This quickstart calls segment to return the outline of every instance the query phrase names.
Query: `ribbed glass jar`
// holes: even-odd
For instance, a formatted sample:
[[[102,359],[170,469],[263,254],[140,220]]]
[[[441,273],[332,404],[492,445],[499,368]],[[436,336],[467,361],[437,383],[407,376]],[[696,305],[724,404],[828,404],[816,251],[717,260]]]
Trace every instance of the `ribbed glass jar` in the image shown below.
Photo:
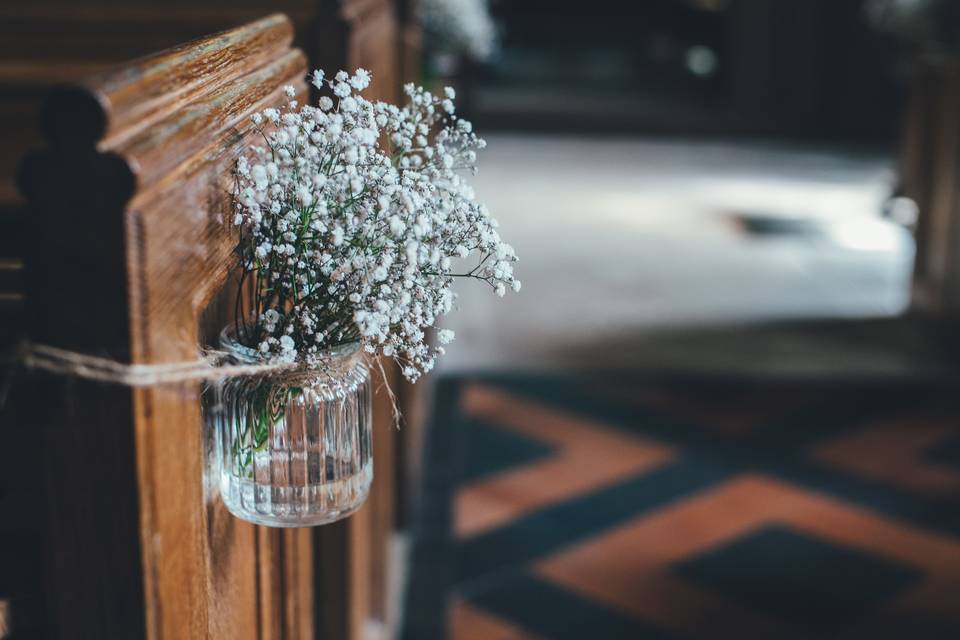
[[[216,409],[208,414],[215,432],[220,494],[229,511],[239,518],[259,524],[278,527],[316,526],[342,519],[357,510],[367,498],[373,477],[371,388],[369,372],[356,343],[335,348],[327,354],[330,365],[324,372],[293,370],[258,376],[225,379],[217,388]],[[257,352],[236,342],[231,326],[221,333],[221,347],[238,364],[260,363]]]

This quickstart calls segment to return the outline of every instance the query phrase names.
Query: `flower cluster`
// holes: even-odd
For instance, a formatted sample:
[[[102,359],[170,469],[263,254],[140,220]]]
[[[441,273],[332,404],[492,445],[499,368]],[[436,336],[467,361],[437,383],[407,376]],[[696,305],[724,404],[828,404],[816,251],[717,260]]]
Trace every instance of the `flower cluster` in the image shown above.
[[[359,68],[352,76],[343,71],[328,79],[320,70],[313,73],[313,84],[326,94],[316,106],[298,106],[292,86],[285,89],[290,100],[279,109],[267,109],[251,117],[263,143],[251,147],[237,160],[234,224],[240,229],[240,253],[246,282],[251,282],[255,313],[252,321],[238,323],[238,338],[248,346],[258,349],[266,360],[319,366],[326,349],[359,340],[367,352],[396,358],[410,381],[430,370],[443,347],[428,346],[424,332],[454,305],[453,280],[459,276],[484,281],[501,297],[509,287],[518,292],[521,284],[513,276],[514,250],[499,237],[496,222],[478,201],[462,173],[475,171],[476,151],[486,146],[466,120],[456,117],[453,89],[438,97],[412,84],[404,87],[408,102],[403,108],[359,96],[370,81],[369,73]],[[439,331],[441,345],[453,339],[452,331]]]

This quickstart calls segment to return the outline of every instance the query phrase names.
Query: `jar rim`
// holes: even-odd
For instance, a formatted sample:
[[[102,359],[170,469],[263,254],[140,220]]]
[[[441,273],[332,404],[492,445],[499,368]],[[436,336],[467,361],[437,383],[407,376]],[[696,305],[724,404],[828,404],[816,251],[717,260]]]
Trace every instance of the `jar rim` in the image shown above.
[[[237,323],[230,323],[221,330],[219,338],[220,348],[231,356],[244,363],[249,364],[263,363],[264,359],[257,349],[241,344],[237,338]],[[322,355],[332,359],[339,359],[351,357],[360,351],[361,344],[358,340],[344,343],[326,348],[321,351]]]

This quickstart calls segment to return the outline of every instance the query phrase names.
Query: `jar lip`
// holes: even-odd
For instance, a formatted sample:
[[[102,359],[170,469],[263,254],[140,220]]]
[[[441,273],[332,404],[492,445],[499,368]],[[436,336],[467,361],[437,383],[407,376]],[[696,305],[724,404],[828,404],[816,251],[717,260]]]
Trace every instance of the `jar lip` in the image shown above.
[[[236,337],[237,332],[235,322],[223,327],[219,338],[220,348],[233,357],[245,363],[260,363],[265,360],[257,349],[241,344]],[[360,351],[361,343],[357,341],[347,342],[324,349],[321,353],[331,358],[336,359],[351,357]]]

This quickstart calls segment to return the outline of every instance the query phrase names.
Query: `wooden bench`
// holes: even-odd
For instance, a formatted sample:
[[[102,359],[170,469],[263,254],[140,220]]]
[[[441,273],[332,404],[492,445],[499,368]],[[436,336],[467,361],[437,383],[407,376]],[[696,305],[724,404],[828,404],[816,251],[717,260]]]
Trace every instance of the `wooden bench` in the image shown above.
[[[369,505],[345,522],[317,529],[273,530],[244,523],[227,514],[207,476],[208,437],[201,422],[201,385],[181,384],[136,389],[47,376],[19,377],[0,430],[21,448],[22,460],[5,490],[17,510],[5,513],[10,531],[18,527],[42,539],[42,559],[27,553],[16,573],[44,576],[13,595],[13,624],[52,638],[361,638],[368,629],[387,628],[388,545],[394,518],[394,434],[384,393],[375,399],[375,482]],[[30,208],[20,237],[24,263],[22,319],[0,321],[25,330],[33,341],[144,364],[189,360],[225,324],[233,290],[235,235],[224,221],[230,208],[231,167],[250,132],[249,114],[280,102],[284,85],[292,84],[307,98],[305,55],[291,46],[294,27],[279,14],[111,70],[57,90],[43,109],[46,149],[26,157],[17,182]],[[388,98],[395,91],[396,75],[384,69],[378,93]],[[346,61],[355,61],[365,49],[361,42]]]
[[[960,57],[928,54],[915,54],[905,58],[902,69],[909,94],[904,112],[899,158],[900,195],[911,198],[917,205],[919,216],[915,232],[917,247],[913,284],[913,308],[927,317],[943,323],[942,334],[952,344],[956,344],[952,323],[960,313],[960,186],[957,179],[960,171],[960,127],[955,114],[960,106]]]
[[[45,93],[57,83],[74,81],[132,59],[259,18],[264,10],[252,4],[220,0],[194,0],[189,3],[161,3],[137,0],[97,8],[93,2],[75,3],[62,0],[11,0],[0,5],[0,134],[5,143],[0,151],[0,212],[19,201],[12,180],[18,159],[40,139],[32,118]],[[412,0],[277,0],[269,5],[273,11],[282,11],[290,17],[296,28],[295,45],[306,53],[311,66],[341,67],[365,65],[378,71],[381,87],[396,93],[396,63],[400,49],[415,53],[415,42],[398,48],[396,14],[405,18],[407,39],[415,37],[411,27],[415,14],[406,7]],[[405,77],[412,80],[418,71],[415,60],[400,56],[409,62]]]

